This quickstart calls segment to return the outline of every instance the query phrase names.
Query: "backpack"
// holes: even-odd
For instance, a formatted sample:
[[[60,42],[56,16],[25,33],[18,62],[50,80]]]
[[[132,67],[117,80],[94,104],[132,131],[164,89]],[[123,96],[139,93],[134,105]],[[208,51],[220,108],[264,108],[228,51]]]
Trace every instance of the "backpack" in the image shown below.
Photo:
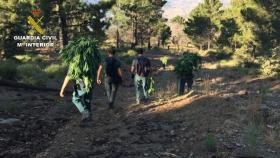
[[[138,74],[140,76],[147,77],[149,75],[150,71],[150,60],[148,58],[144,57],[141,57],[137,58],[136,70],[136,74]]]

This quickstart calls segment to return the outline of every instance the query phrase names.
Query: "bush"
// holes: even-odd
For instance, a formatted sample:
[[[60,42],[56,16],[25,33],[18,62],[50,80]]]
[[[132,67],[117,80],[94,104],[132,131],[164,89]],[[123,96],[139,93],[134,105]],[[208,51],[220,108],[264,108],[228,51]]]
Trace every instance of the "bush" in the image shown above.
[[[228,53],[222,50],[223,51],[210,51],[208,52],[208,56],[211,58],[213,58],[217,60],[219,60],[230,59],[232,55],[232,53]]]
[[[56,64],[52,64],[48,66],[44,69],[44,70],[48,76],[52,78],[56,76],[61,76],[65,75],[66,70],[66,66],[64,65]]]
[[[17,65],[15,61],[13,60],[3,60],[5,61],[0,61],[0,78],[9,79],[15,79],[16,74],[17,70]]]
[[[23,62],[27,62],[31,61],[32,57],[31,55],[26,54],[24,55],[16,55],[15,58],[20,61]]]
[[[40,85],[44,85],[46,81],[46,74],[42,71],[40,67],[34,64],[24,64],[17,67],[17,75],[18,79],[24,83],[29,84],[35,86]]]
[[[34,62],[42,62],[44,58],[42,55],[35,55],[37,56],[32,56],[31,61]]]
[[[269,57],[262,57],[257,59],[259,64],[261,64],[261,66],[260,70],[263,75],[271,77],[276,77],[280,75],[280,47],[278,47],[274,49],[273,48],[272,57],[268,58]]]
[[[163,65],[167,65],[169,58],[168,56],[164,56],[160,58],[160,60]]]
[[[128,50],[127,53],[127,55],[132,57],[137,55],[137,52],[134,50]]]
[[[216,140],[213,134],[209,133],[209,135],[208,133],[205,139],[205,143],[204,141],[207,151],[212,152],[216,152],[217,151],[217,147]]]

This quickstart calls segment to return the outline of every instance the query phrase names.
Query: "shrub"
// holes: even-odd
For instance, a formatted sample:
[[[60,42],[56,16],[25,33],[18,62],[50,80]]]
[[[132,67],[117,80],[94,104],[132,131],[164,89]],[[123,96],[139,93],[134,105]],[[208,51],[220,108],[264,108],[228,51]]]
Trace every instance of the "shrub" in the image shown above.
[[[167,65],[169,59],[168,56],[164,56],[160,58],[160,62],[161,61],[163,65]]]
[[[27,54],[23,55],[16,55],[15,58],[20,61],[23,62],[29,62],[32,58],[32,56]]]
[[[268,58],[269,57],[264,57],[258,58],[258,62],[262,65],[261,66],[260,70],[263,75],[271,77],[276,77],[280,75],[280,47],[278,47],[274,49],[273,48],[272,57]]]
[[[235,54],[236,58],[241,59],[243,61],[252,61],[253,59],[253,58],[250,53],[250,50],[245,46],[242,47],[238,49],[236,49]]]
[[[66,71],[66,66],[64,65],[56,64],[52,64],[48,66],[47,66],[44,70],[48,76],[52,78],[56,76],[62,76],[64,75]]]
[[[208,56],[211,58],[213,58],[217,60],[230,59],[232,55],[231,53],[228,53],[222,50],[220,51],[210,51],[208,52]]]
[[[246,128],[245,129],[245,130],[243,138],[244,141],[248,147],[249,156],[256,157],[257,155],[258,148],[261,146],[263,137],[263,125],[255,122],[250,122]]]
[[[134,50],[128,50],[127,53],[127,55],[133,57],[131,56],[136,56],[137,52]]]
[[[17,67],[17,75],[18,79],[22,81],[24,83],[29,84],[34,86],[41,85],[45,84],[46,80],[46,74],[42,71],[40,67],[34,64],[24,64]]]
[[[42,55],[35,55],[37,56],[32,56],[31,61],[34,62],[42,62],[44,58]]]
[[[5,61],[0,61],[0,78],[9,79],[15,79],[16,74],[17,70],[17,65],[15,61],[13,60],[3,60]]]
[[[216,152],[217,150],[217,145],[216,140],[213,134],[209,133],[208,133],[205,139],[205,143],[204,141],[205,145],[205,146],[207,150],[207,151],[212,152]]]

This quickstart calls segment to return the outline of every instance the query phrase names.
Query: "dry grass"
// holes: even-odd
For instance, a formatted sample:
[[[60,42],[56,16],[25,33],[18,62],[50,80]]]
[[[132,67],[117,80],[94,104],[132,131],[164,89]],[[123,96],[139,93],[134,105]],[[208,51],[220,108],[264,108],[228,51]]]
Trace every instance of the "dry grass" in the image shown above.
[[[264,142],[269,145],[271,145],[271,146],[276,148],[280,148],[279,133],[274,130],[269,130],[265,136],[264,138]]]
[[[176,83],[172,82],[168,82],[165,87],[161,88],[156,91],[155,97],[160,101],[162,101],[170,99],[172,97],[176,96]]]

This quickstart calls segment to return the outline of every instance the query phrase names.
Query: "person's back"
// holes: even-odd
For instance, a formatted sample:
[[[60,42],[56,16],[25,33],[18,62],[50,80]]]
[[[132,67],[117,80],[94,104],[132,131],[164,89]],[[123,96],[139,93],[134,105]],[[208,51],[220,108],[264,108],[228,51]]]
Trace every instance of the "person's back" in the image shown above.
[[[135,64],[136,74],[142,77],[148,77],[150,73],[150,66],[151,68],[150,60],[147,58],[143,56],[141,56],[137,58],[135,62],[136,62]]]
[[[107,57],[105,63],[105,73],[106,75],[110,81],[111,82],[115,84],[119,84],[121,81],[121,77],[118,72],[118,68],[119,69],[121,64],[120,61],[119,61],[113,56],[111,57]]]

